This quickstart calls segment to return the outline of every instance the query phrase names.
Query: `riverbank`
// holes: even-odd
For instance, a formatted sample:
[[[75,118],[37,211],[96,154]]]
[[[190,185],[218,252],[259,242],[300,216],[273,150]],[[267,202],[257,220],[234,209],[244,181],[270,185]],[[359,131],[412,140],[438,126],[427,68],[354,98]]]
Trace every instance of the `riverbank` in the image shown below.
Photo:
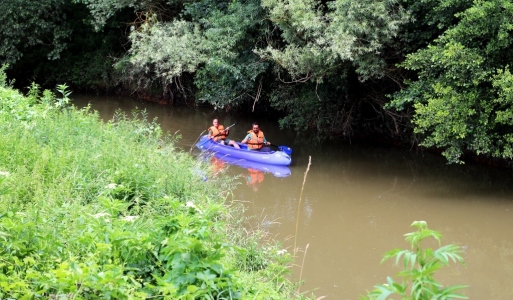
[[[70,106],[66,86],[59,86],[60,95],[56,96],[47,91],[40,93],[35,85],[26,97],[0,82],[0,212],[0,236],[3,242],[0,257],[0,298],[88,298],[145,299],[149,298],[184,299],[305,299],[295,293],[296,285],[287,278],[292,257],[275,242],[262,240],[263,232],[247,232],[242,229],[240,206],[226,201],[234,183],[231,179],[210,177],[210,168],[174,147],[174,140],[163,133],[158,124],[146,121],[144,112],[138,112],[129,118],[119,112],[110,123],[103,123],[97,114],[87,109],[77,109]]]

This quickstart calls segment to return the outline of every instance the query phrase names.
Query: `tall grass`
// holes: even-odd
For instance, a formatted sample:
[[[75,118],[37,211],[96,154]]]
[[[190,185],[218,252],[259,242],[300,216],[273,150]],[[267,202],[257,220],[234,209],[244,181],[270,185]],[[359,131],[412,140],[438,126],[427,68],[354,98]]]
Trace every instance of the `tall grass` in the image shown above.
[[[233,180],[209,177],[208,167],[173,146],[173,139],[164,133],[156,123],[147,121],[144,112],[135,112],[129,117],[118,112],[113,121],[104,124],[96,113],[87,108],[81,110],[68,106],[66,86],[60,86],[61,98],[47,91],[41,95],[35,85],[26,97],[2,84],[0,88],[0,246],[0,298],[22,299],[43,298],[102,299],[108,298],[123,299],[287,299],[295,297],[292,285],[285,276],[290,258],[273,245],[259,246],[257,236],[245,234],[238,226],[236,206],[226,206],[225,196],[233,187]]]

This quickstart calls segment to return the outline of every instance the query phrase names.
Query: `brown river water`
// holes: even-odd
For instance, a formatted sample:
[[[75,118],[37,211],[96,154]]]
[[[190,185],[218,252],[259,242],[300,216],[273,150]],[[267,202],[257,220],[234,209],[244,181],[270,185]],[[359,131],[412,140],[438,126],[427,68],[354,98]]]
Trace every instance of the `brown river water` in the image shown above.
[[[227,175],[238,176],[239,184],[234,192],[234,200],[245,202],[246,215],[251,217],[249,227],[267,229],[272,238],[280,242],[288,252],[296,254],[295,265],[291,271],[294,280],[303,280],[300,291],[329,299],[356,299],[377,284],[386,283],[386,276],[394,276],[400,270],[392,260],[380,264],[384,253],[395,248],[409,249],[403,235],[414,230],[410,226],[413,221],[425,220],[431,228],[443,234],[442,245],[455,244],[463,246],[465,265],[452,263],[437,273],[436,279],[445,285],[465,284],[470,286],[460,291],[471,299],[513,299],[513,172],[473,164],[449,165],[440,156],[414,151],[355,144],[327,144],[320,147],[307,143],[302,144],[293,132],[279,129],[277,121],[234,117],[209,109],[186,107],[176,108],[115,97],[72,95],[73,103],[80,108],[90,103],[105,121],[113,117],[115,110],[120,109],[128,113],[135,108],[146,109],[150,120],[155,117],[164,130],[182,137],[177,145],[197,156],[200,152],[194,146],[202,131],[208,128],[216,116],[225,127],[237,122],[230,132],[230,138],[241,140],[253,121],[258,121],[268,140],[273,144],[290,146],[293,150],[289,176],[284,177],[226,164],[219,166],[227,169]]]

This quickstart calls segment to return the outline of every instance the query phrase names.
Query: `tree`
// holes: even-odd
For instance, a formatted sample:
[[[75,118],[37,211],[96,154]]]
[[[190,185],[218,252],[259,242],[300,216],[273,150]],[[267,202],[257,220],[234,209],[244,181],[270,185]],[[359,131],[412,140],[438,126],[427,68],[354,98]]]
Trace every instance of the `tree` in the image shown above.
[[[301,81],[312,80],[319,83],[349,66],[354,66],[361,82],[372,78],[379,78],[384,75],[386,63],[383,58],[384,50],[397,34],[401,25],[408,21],[408,15],[395,0],[383,1],[358,1],[342,0],[323,2],[315,0],[299,1],[263,0],[263,5],[269,12],[269,17],[281,31],[281,39],[269,45],[264,49],[256,51],[262,56],[275,62],[287,71],[294,81]]]
[[[428,238],[432,238],[436,240],[440,246],[442,237],[439,232],[429,229],[425,221],[414,221],[411,226],[417,228],[416,232],[405,234],[405,240],[411,244],[411,250],[394,249],[386,253],[382,261],[383,262],[391,258],[396,258],[396,264],[398,264],[402,257],[404,270],[396,274],[404,279],[401,283],[397,282],[392,277],[387,277],[387,284],[377,285],[373,291],[369,292],[367,296],[362,296],[361,300],[383,300],[394,294],[401,296],[401,299],[423,300],[438,299],[442,300],[458,298],[463,299],[468,298],[453,291],[467,287],[462,285],[444,287],[434,279],[434,273],[441,268],[448,265],[450,261],[464,263],[463,259],[460,255],[462,251],[461,247],[454,245],[447,245],[434,250],[430,248],[423,248],[422,241]]]
[[[203,0],[192,2],[183,2],[182,7],[171,11],[170,6],[181,1],[158,2],[160,9],[152,9],[158,5],[140,7],[141,27],[135,26],[130,34],[131,47],[127,56],[118,65],[125,73],[130,81],[144,83],[138,87],[148,88],[155,79],[166,88],[174,82],[178,88],[182,88],[181,79],[188,74],[194,77],[195,94],[197,101],[211,104],[218,108],[229,109],[253,102],[253,108],[263,94],[272,101],[274,108],[290,110],[276,96],[288,88],[275,82],[276,77],[282,80],[308,84],[301,89],[308,93],[297,95],[305,99],[309,97],[312,87],[321,92],[307,101],[316,101],[319,97],[328,101],[327,112],[345,101],[323,98],[334,90],[330,87],[317,87],[324,82],[337,86],[347,87],[347,78],[341,75],[356,72],[362,81],[383,77],[386,72],[386,45],[392,42],[402,24],[408,21],[408,14],[394,1],[333,1],[324,3],[320,1],[261,1],[250,0],[228,1]],[[88,5],[99,25],[121,7],[135,6],[135,1],[115,0],[80,0]],[[317,119],[305,123],[317,123]]]
[[[261,76],[267,68],[267,64],[258,60],[258,56],[252,54],[252,49],[261,37],[263,13],[258,1],[253,0],[231,1],[220,1],[205,0],[196,2],[184,3],[181,9],[174,10],[168,5],[172,2],[161,5],[159,11],[150,7],[141,7],[141,24],[133,27],[129,37],[131,47],[126,56],[117,66],[125,72],[127,81],[138,82],[137,88],[148,88],[156,79],[166,91],[172,91],[173,83],[181,91],[185,91],[182,81],[183,76],[194,76],[197,102],[207,102],[217,108],[229,109],[248,101],[257,101],[259,96],[258,92],[261,88]]]
[[[0,20],[2,27],[0,34],[1,45],[0,43],[0,64],[8,63],[12,64],[18,61],[27,50],[39,52],[48,59],[54,60],[59,58],[61,53],[65,47],[70,34],[70,29],[65,25],[66,15],[62,8],[66,4],[67,0],[43,0],[39,1],[21,0],[5,0],[0,2],[0,9],[1,13]]]
[[[513,4],[510,0],[473,1],[472,6],[454,14],[456,21],[444,31],[442,35],[427,47],[409,55],[402,66],[417,73],[417,79],[410,81],[406,89],[396,94],[388,107],[401,110],[412,106],[416,112],[413,118],[414,131],[423,139],[421,145],[428,147],[435,147],[443,149],[443,154],[450,163],[462,163],[461,157],[465,151],[506,159],[513,158],[512,141],[513,115],[513,100],[511,86],[512,82],[510,60],[512,56]],[[452,1],[441,1],[437,9],[451,9]]]
[[[16,87],[24,88],[35,82],[46,88],[53,88],[57,84],[68,83],[74,90],[81,89],[93,89],[99,91],[108,90],[117,83],[113,75],[113,57],[117,57],[124,53],[123,44],[126,44],[126,39],[122,34],[127,23],[126,11],[121,10],[105,24],[101,31],[95,32],[92,26],[92,17],[85,5],[71,0],[45,0],[39,1],[8,0],[0,2],[0,8],[4,13],[0,17],[4,29],[0,33],[1,42],[0,49],[0,63],[9,62],[8,76],[16,78]]]
[[[384,94],[396,80],[391,67],[396,61],[400,48],[395,40],[402,26],[409,21],[409,15],[397,1],[319,1],[315,0],[299,1],[263,0],[262,5],[267,11],[274,26],[273,35],[267,38],[268,46],[254,50],[261,57],[273,63],[275,82],[270,93],[270,100],[273,107],[286,113],[280,124],[301,131],[314,129],[316,136],[322,138],[329,136],[351,137],[356,130],[360,135],[369,133],[378,127],[373,122],[379,121],[385,123],[387,117],[382,109]]]

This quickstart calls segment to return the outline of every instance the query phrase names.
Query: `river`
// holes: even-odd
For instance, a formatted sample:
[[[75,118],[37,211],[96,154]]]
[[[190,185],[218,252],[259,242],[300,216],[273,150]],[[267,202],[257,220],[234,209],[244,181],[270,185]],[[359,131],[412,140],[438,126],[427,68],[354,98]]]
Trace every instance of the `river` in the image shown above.
[[[442,157],[428,153],[353,143],[328,143],[320,147],[302,140],[292,131],[280,130],[276,120],[240,118],[209,109],[193,107],[171,107],[118,97],[72,95],[73,103],[80,108],[89,103],[106,120],[111,119],[117,108],[129,113],[134,108],[145,109],[150,119],[156,118],[164,130],[181,136],[178,146],[196,156],[200,153],[194,146],[201,133],[211,125],[212,119],[218,117],[225,126],[236,123],[229,134],[231,138],[241,140],[253,121],[258,121],[268,140],[273,144],[290,146],[293,150],[289,176],[283,177],[225,164],[227,175],[238,176],[239,184],[234,192],[234,200],[244,202],[247,216],[252,217],[248,228],[262,228],[268,230],[270,238],[282,242],[283,248],[297,256],[292,271],[294,280],[303,280],[300,291],[329,299],[356,299],[377,284],[386,283],[386,276],[394,276],[400,269],[393,260],[380,264],[384,253],[395,248],[408,249],[409,245],[404,240],[404,234],[413,231],[411,223],[416,220],[425,220],[431,229],[439,231],[443,236],[441,245],[454,244],[463,246],[465,265],[451,264],[437,273],[436,279],[446,285],[463,284],[470,286],[460,292],[472,299],[513,299],[513,172],[506,170],[492,168],[468,163],[464,165],[447,165]]]

